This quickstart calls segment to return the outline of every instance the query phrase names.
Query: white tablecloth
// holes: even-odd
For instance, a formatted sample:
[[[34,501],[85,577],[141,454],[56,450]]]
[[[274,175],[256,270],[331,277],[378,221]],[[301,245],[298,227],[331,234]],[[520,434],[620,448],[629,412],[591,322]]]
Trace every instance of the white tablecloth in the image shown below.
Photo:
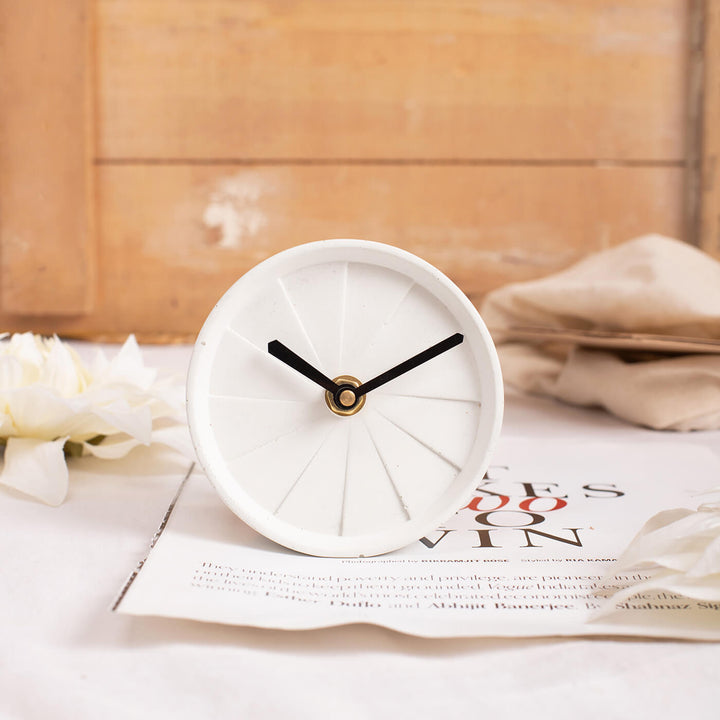
[[[317,631],[281,632],[114,614],[108,610],[129,573],[143,556],[187,465],[185,459],[140,448],[125,461],[113,462],[84,458],[72,463],[70,495],[63,506],[54,509],[0,489],[2,576],[0,583],[0,715],[4,718],[40,719],[57,718],[301,718],[465,718],[469,717],[598,718],[718,718],[720,714],[720,646],[713,643],[602,639],[466,640],[422,640],[372,626],[350,626]],[[513,396],[508,400],[504,432],[517,436],[545,436],[551,443],[588,435],[611,439],[636,437],[649,443],[663,443],[668,436],[629,427],[602,413],[565,407],[548,401]],[[145,348],[147,364],[184,369],[189,358],[189,347]],[[687,438],[720,452],[720,433],[698,433]]]

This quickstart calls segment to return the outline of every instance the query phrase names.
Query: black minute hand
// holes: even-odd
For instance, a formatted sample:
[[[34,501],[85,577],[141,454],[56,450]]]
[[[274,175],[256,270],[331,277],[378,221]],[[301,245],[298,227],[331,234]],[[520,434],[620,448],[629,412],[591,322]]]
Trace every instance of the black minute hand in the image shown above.
[[[354,392],[358,398],[443,353],[463,342],[464,337],[461,333],[457,333],[423,351],[372,379],[360,385]]]
[[[288,348],[284,344],[277,340],[273,340],[268,343],[268,352],[272,355],[317,384],[332,393],[336,393],[339,389],[338,385],[326,376]]]

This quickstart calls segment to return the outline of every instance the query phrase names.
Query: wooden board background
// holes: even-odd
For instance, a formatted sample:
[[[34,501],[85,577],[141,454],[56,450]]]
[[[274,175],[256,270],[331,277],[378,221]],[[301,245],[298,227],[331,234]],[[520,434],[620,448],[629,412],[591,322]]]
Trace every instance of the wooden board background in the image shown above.
[[[693,26],[705,32],[718,18],[699,0],[466,1],[456,0],[68,0],[64,3],[0,1],[0,61],[12,71],[13,82],[0,88],[0,326],[93,337],[120,337],[130,332],[159,341],[193,337],[218,296],[249,267],[276,251],[303,242],[331,237],[359,237],[391,243],[418,253],[448,273],[476,301],[498,284],[545,275],[593,252],[650,231],[701,242],[699,229],[716,195],[688,197],[689,158],[694,152],[707,178],[715,173],[699,145],[717,111],[703,92],[701,108],[693,106]],[[66,78],[62,97],[47,90],[59,75]],[[715,46],[702,35],[699,56]],[[688,205],[696,202],[700,209],[688,223]],[[43,38],[43,53],[28,51]]]

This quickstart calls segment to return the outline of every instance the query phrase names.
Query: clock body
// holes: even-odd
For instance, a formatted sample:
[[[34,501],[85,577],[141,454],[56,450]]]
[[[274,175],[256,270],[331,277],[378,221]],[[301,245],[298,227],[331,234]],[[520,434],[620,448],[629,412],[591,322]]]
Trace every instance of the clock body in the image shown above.
[[[328,240],[293,247],[264,261],[237,280],[213,309],[198,336],[188,373],[187,402],[190,431],[200,462],[223,501],[240,518],[263,535],[287,547],[308,554],[337,557],[372,556],[400,548],[433,530],[466,503],[487,467],[501,424],[503,401],[500,367],[491,337],[473,305],[447,277],[422,259],[392,246],[361,240]],[[269,353],[267,344],[277,339],[332,380],[346,375],[365,383],[456,332],[463,335],[462,343],[366,394],[361,408],[350,415],[331,412],[325,390]]]

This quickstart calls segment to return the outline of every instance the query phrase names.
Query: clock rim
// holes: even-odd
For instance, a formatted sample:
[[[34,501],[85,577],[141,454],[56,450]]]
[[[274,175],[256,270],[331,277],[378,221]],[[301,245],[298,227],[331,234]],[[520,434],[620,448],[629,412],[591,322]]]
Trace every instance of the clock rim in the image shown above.
[[[272,255],[246,272],[224,293],[206,319],[196,341],[188,370],[186,389],[186,409],[191,438],[202,468],[223,502],[242,520],[262,535],[287,548],[311,555],[327,557],[362,557],[379,555],[404,547],[435,529],[461,508],[469,499],[487,469],[500,432],[504,406],[501,369],[492,338],[479,313],[459,287],[436,267],[410,252],[387,244],[359,239],[339,238],[301,244]],[[264,277],[277,278],[284,265],[302,260],[302,256],[310,256],[305,266],[333,262],[363,262],[399,272],[417,283],[441,302],[458,322],[471,348],[481,382],[482,408],[469,457],[451,485],[444,503],[433,503],[427,511],[389,529],[364,535],[336,536],[303,529],[281,520],[261,505],[238,485],[219,452],[219,460],[209,452],[215,446],[209,420],[207,400],[210,372],[218,342],[230,323],[224,320],[238,304],[234,300],[260,288]],[[482,434],[487,438],[483,448],[477,447]],[[464,319],[458,316],[458,309],[463,311]],[[457,483],[465,475],[465,483]]]

